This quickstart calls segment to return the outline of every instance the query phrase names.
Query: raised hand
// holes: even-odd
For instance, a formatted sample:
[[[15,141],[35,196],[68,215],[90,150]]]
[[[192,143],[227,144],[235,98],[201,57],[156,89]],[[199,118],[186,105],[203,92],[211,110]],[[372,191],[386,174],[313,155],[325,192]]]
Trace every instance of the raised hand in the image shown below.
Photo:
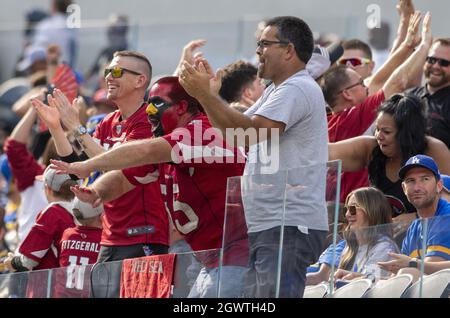
[[[180,84],[182,85],[188,94],[192,96],[198,100],[203,96],[209,95],[211,90],[210,85],[211,74],[205,65],[203,61],[199,61],[198,67],[195,67],[186,62],[183,62],[179,79]]]
[[[431,46],[433,39],[431,31],[431,13],[429,12],[427,12],[424,17],[422,27],[422,44],[426,45]]]
[[[401,18],[402,17],[407,18],[409,19],[412,14],[414,14],[415,10],[412,0],[399,0],[399,2],[396,6],[396,8]]]
[[[202,72],[205,73],[209,74],[210,78],[210,91],[215,94],[219,94],[220,89],[222,84],[223,70],[219,68],[215,74],[213,70],[209,63],[206,59],[198,59],[195,64],[195,67]]]
[[[63,161],[55,160],[51,159],[50,161],[52,165],[51,167],[56,170],[58,174],[73,174],[79,177],[80,178],[85,178],[89,176],[91,171],[87,166],[85,162],[76,162],[68,163]]]
[[[89,187],[85,187],[77,185],[70,188],[71,190],[75,195],[78,199],[84,202],[90,203],[94,208],[99,206],[102,202],[102,200],[98,194],[95,190]]]
[[[194,51],[206,44],[206,40],[202,39],[198,39],[196,40],[190,41],[189,43],[185,45],[182,51],[182,53],[179,64],[174,74],[176,76],[180,75],[182,63],[185,62],[189,63],[190,65],[194,65],[195,59],[202,58],[204,53],[200,52],[196,52]]]
[[[420,42],[419,26],[420,26],[421,15],[420,11],[416,11],[411,17],[410,21],[409,19],[409,24],[406,37],[405,38],[404,42],[408,47],[415,48]]]
[[[31,99],[31,103],[36,110],[40,119],[44,122],[50,130],[55,130],[61,128],[60,117],[59,112],[55,106],[53,101],[53,97],[49,94],[48,96],[49,106],[45,105],[42,101],[36,98]]]
[[[59,89],[55,89],[53,93],[54,105],[58,110],[60,114],[61,121],[64,127],[68,131],[73,131],[77,129],[80,125],[79,114],[79,107],[76,98],[72,102],[72,106],[67,98]]]

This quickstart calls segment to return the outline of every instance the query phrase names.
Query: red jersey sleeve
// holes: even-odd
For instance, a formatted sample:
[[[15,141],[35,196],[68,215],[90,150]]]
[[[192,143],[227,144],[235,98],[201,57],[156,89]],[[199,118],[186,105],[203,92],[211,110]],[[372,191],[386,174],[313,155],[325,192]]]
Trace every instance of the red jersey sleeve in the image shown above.
[[[53,242],[56,228],[54,224],[55,223],[54,218],[51,207],[40,212],[37,217],[34,225],[31,229],[27,236],[22,243],[19,249],[20,253],[37,262],[40,263],[41,260],[45,255],[50,248]]]
[[[237,163],[241,164],[245,163],[245,158],[241,152],[226,145],[220,132],[211,127],[205,115],[193,120],[184,127],[176,129],[171,133],[162,137],[172,146],[172,158],[176,164],[182,167],[206,167],[211,168],[215,167],[220,168],[223,163]]]
[[[157,182],[159,178],[159,171],[155,165],[145,165],[143,166],[135,167],[123,169],[122,172],[129,182],[134,185],[137,186],[148,184],[152,182]]]
[[[37,162],[34,158],[32,154],[27,150],[26,145],[15,140],[10,138],[5,141],[4,150],[8,157],[8,160],[10,165],[17,184],[18,190],[21,192],[27,188],[33,185],[36,176],[42,174],[45,168]]]

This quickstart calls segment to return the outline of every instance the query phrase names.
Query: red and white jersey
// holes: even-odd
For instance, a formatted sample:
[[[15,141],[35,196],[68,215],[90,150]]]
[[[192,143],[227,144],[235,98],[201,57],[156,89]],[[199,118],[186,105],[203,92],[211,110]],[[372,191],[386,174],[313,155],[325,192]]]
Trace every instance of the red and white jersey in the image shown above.
[[[152,182],[140,187],[138,187],[126,193],[117,199],[104,204],[105,211],[102,217],[103,225],[103,231],[101,244],[108,246],[117,246],[132,245],[142,243],[148,243],[168,245],[168,217],[163,204],[158,182]],[[110,149],[130,140],[152,138],[151,127],[145,111],[147,105],[143,104],[135,113],[123,121],[119,110],[107,115],[97,127],[94,136],[106,150]],[[157,170],[156,166],[151,166],[153,170]]]
[[[60,252],[59,263],[61,267],[66,267],[70,265],[86,265],[96,263],[100,249],[100,243],[102,232],[101,228],[77,225],[76,227],[69,228],[64,231],[60,243]]]
[[[65,202],[61,201],[52,203],[38,214],[34,225],[24,240],[19,248],[19,252],[25,256],[39,263],[33,270],[38,270],[59,267],[60,243],[63,233],[67,228],[74,227],[75,225],[72,214],[69,212],[71,208],[71,202]]]
[[[162,137],[171,145],[176,157],[174,159],[177,163],[166,163],[160,165],[161,192],[174,224],[178,231],[184,235],[186,240],[194,251],[221,248],[224,222],[226,192],[228,178],[242,175],[246,159],[236,149],[225,146],[223,140],[214,133],[208,119],[204,114],[200,114],[184,127],[176,129],[170,134]],[[124,169],[124,174],[132,184],[138,185],[139,183],[135,177],[141,177],[149,173],[143,167]],[[246,240],[246,230],[245,221],[241,224],[236,225],[236,235],[241,239]]]

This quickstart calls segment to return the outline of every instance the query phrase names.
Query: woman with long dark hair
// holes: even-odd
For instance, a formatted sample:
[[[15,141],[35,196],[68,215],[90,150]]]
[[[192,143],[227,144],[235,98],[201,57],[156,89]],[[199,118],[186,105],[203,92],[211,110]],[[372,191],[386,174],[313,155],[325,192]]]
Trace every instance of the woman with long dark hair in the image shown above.
[[[398,174],[400,167],[412,156],[418,154],[424,154],[434,158],[443,173],[450,174],[450,151],[442,141],[426,135],[426,122],[423,112],[424,106],[419,98],[411,95],[398,94],[393,96],[380,107],[376,121],[375,136],[361,136],[335,143],[329,143],[329,160],[342,159],[343,171],[358,171],[367,166],[369,170],[369,180],[371,184],[381,190],[385,195],[389,195],[401,200],[409,213],[394,217],[394,222],[409,221],[415,218],[415,209],[408,201],[403,192]]]

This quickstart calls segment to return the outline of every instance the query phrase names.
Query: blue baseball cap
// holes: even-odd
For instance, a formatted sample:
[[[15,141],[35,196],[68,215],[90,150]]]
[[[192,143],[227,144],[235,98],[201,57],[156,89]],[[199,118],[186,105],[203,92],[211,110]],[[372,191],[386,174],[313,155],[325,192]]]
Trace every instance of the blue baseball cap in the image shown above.
[[[450,192],[450,176],[446,175],[443,175],[442,173],[441,178],[443,182],[443,185],[446,191]]]
[[[422,167],[427,169],[431,171],[435,175],[437,179],[440,179],[441,177],[438,167],[435,161],[431,157],[424,155],[417,155],[408,159],[404,166],[400,169],[398,174],[400,179],[404,180],[406,173],[411,169],[415,167]]]

